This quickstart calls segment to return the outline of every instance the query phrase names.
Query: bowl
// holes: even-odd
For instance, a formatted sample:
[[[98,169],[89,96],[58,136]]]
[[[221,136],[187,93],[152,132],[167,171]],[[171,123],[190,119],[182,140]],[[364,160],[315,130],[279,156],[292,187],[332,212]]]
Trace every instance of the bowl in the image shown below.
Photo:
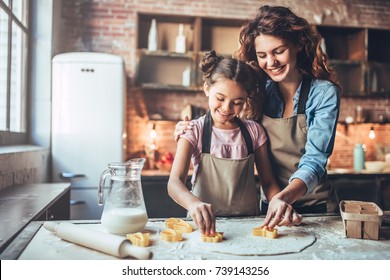
[[[385,166],[385,162],[383,161],[366,161],[365,164],[365,168],[367,171],[378,172],[382,172]]]

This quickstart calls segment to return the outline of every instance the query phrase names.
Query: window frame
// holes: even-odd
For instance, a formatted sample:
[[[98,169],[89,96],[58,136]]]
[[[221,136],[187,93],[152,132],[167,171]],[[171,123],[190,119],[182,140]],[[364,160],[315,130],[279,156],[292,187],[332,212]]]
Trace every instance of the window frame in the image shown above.
[[[0,130],[0,146],[27,144],[29,124],[28,124],[27,120],[29,112],[29,96],[28,92],[30,80],[28,71],[30,63],[30,28],[29,30],[30,22],[30,1],[26,0],[22,0],[24,5],[23,9],[25,9],[25,14],[19,19],[13,10],[13,4],[14,0],[8,0],[8,5],[2,0],[0,0],[0,8],[8,17],[7,25],[8,23],[7,62],[7,69],[6,78],[7,82],[6,89],[6,99],[7,97],[6,106],[7,113],[6,122],[6,130]],[[22,99],[21,110],[23,110],[22,123],[24,130],[23,132],[19,132],[11,131],[11,76],[12,66],[11,68],[12,60],[12,31],[13,25],[17,25],[22,34],[25,38],[26,42],[22,47],[26,47],[23,55],[23,59],[26,60],[22,67],[21,72],[22,70],[21,76],[24,82],[22,86]]]

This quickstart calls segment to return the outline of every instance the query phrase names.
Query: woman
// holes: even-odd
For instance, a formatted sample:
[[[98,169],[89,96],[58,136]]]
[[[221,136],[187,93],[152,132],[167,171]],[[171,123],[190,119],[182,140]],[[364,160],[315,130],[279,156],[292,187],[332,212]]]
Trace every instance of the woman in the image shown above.
[[[326,163],[333,150],[335,135],[339,112],[340,100],[340,90],[336,80],[335,73],[329,67],[326,56],[320,48],[320,35],[312,29],[307,21],[293,13],[289,8],[278,6],[262,6],[253,20],[247,22],[242,28],[240,34],[240,48],[235,54],[238,59],[248,62],[256,62],[266,76],[266,96],[264,102],[264,115],[261,122],[266,130],[268,136],[270,157],[274,174],[282,190],[268,199],[262,196],[262,211],[267,213],[263,223],[271,228],[277,225],[288,226],[301,222],[296,217],[295,213],[318,213],[333,212],[335,208],[332,189],[326,173]],[[188,122],[182,122],[177,125],[176,134],[188,126]]]

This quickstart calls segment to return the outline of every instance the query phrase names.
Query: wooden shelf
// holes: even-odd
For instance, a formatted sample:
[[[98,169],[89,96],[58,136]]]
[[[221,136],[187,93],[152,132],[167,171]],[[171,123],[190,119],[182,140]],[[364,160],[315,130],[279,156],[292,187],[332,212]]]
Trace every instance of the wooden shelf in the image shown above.
[[[199,61],[207,51],[214,50],[225,57],[230,57],[238,48],[238,38],[240,29],[246,19],[237,19],[174,15],[143,13],[138,15],[138,40],[136,84],[146,91],[161,91],[197,93],[202,91],[202,74],[198,68]],[[331,64],[337,72],[342,89],[342,96],[357,97],[363,98],[373,96],[377,97],[388,96],[390,92],[390,51],[390,30],[341,26],[314,25],[324,39],[327,54]],[[152,18],[156,19],[158,31],[158,50],[154,52],[147,51],[148,34]],[[184,25],[187,53],[175,53],[175,39],[178,33],[179,23]],[[183,83],[183,71],[190,69],[190,84]]]
[[[169,91],[181,91],[198,92],[202,90],[202,88],[200,87],[194,86],[190,86],[174,85],[158,83],[142,83],[141,86],[142,89],[149,90]]]

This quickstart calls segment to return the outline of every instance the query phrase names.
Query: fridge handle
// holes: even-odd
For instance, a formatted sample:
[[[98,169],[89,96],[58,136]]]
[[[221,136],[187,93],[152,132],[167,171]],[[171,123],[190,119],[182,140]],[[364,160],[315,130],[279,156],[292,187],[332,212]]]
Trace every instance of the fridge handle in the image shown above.
[[[68,172],[63,172],[59,174],[59,176],[61,179],[70,180],[76,178],[78,178],[87,177],[83,174],[76,174]]]

